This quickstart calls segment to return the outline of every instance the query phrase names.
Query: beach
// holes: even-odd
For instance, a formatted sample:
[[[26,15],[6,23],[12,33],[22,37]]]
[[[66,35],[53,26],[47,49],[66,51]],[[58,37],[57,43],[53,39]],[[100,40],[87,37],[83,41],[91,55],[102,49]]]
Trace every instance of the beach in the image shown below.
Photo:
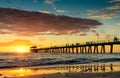
[[[110,72],[106,73],[64,73],[66,74],[60,73],[52,74],[38,75],[27,76],[21,77],[9,77],[12,78],[120,78],[120,72]]]
[[[51,66],[43,66],[27,67],[11,68],[4,69],[0,69],[0,73],[1,71],[2,73],[0,77],[1,78],[120,78],[120,64],[119,62],[117,63],[105,63],[89,64],[84,64],[80,65],[82,64],[68,65],[59,65],[53,66],[55,65]]]

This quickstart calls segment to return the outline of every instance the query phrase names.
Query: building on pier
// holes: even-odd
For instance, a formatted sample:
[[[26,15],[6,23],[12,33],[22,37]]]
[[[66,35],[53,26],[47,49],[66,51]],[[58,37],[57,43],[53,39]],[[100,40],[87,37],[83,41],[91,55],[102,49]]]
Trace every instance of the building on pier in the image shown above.
[[[35,53],[39,52],[38,51],[37,46],[33,46],[31,47],[30,48],[30,52]]]

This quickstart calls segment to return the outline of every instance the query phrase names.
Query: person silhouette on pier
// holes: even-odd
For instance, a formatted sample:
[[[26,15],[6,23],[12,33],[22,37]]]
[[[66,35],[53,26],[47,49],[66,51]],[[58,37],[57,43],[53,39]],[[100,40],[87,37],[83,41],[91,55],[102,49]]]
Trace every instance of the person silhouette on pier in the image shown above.
[[[113,41],[115,42],[120,40],[116,37],[115,36]]]

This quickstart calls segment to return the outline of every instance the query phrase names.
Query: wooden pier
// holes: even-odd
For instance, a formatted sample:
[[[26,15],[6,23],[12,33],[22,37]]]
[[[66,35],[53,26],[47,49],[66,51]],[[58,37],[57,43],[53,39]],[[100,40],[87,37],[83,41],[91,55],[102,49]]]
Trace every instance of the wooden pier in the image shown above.
[[[106,53],[106,46],[109,46],[110,47],[110,51],[108,52],[113,53],[113,46],[116,45],[120,45],[120,41],[118,40],[113,40],[111,41],[102,41],[92,42],[94,41],[90,42],[81,43],[71,44],[67,44],[63,46],[54,46],[42,48],[37,48],[36,46],[32,46],[30,49],[31,52],[36,53],[40,52],[53,53]]]

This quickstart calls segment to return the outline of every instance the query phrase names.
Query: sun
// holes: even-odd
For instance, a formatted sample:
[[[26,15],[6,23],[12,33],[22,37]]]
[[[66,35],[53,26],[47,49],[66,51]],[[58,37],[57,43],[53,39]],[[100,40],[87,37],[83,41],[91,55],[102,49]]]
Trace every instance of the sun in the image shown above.
[[[28,47],[24,46],[18,46],[20,47],[16,47],[15,51],[16,49],[16,52],[21,53],[25,53],[29,52],[28,49]]]
[[[25,49],[21,48],[22,49],[18,49],[17,53],[18,52],[22,53],[25,52]]]

